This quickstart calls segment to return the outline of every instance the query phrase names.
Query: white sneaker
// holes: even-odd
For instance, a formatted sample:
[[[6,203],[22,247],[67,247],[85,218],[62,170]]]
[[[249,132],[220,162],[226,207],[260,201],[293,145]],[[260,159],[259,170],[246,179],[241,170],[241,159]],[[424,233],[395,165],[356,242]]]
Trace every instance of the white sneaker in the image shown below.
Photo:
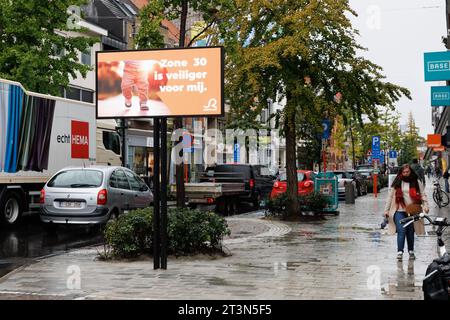
[[[401,251],[400,250],[397,254],[397,260],[401,261],[403,257],[403,252]]]
[[[125,101],[125,107],[130,108],[131,108],[132,104],[132,101],[127,99]]]
[[[409,251],[409,259],[411,260],[415,260],[416,257],[414,251]]]
[[[149,109],[149,108],[147,104],[145,103],[141,103],[140,105],[140,109],[144,111],[150,110]]]

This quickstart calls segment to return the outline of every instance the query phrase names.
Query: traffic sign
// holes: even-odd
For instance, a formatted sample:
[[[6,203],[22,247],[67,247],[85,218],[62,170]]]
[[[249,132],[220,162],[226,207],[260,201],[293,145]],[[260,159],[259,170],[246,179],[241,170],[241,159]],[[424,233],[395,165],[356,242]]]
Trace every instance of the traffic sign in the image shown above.
[[[373,136],[372,139],[372,158],[375,159],[379,159],[380,157],[380,136]]]
[[[392,149],[389,153],[389,158],[393,159],[396,158],[397,158],[397,151],[393,150]]]
[[[328,139],[330,138],[331,130],[331,121],[327,119],[323,119],[325,120],[322,120],[323,132],[322,138],[324,139]]]
[[[240,161],[240,147],[238,143],[235,143],[234,146],[234,161],[235,163],[239,163]]]

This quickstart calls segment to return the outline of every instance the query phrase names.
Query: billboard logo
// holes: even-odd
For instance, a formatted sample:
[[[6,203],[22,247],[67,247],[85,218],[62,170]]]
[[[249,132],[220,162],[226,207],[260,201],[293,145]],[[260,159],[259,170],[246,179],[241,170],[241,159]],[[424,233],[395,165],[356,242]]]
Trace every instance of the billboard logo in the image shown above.
[[[89,122],[83,122],[72,120],[71,125],[71,157],[74,159],[89,159]]]
[[[433,94],[433,100],[441,101],[445,101],[449,99],[450,99],[450,94],[447,92],[437,92]]]
[[[450,61],[430,61],[427,63],[428,71],[429,72],[435,72],[450,71]]]
[[[204,106],[203,109],[205,111],[217,111],[217,100],[214,98],[213,98],[208,101],[208,105]]]

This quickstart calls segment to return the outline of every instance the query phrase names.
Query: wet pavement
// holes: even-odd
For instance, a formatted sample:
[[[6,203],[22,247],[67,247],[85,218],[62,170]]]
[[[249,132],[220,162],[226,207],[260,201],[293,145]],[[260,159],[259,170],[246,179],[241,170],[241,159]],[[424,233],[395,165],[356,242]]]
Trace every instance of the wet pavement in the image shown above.
[[[416,261],[396,261],[396,237],[387,235],[380,227],[387,190],[383,189],[376,200],[372,194],[358,198],[355,205],[340,204],[338,216],[304,217],[301,221],[287,222],[264,219],[263,211],[227,217],[233,235],[224,240],[225,248],[232,256],[225,257],[200,255],[191,257],[169,257],[168,270],[153,270],[153,259],[145,258],[130,262],[104,262],[97,259],[102,247],[94,247],[72,250],[64,254],[48,257],[14,271],[0,280],[0,299],[194,299],[198,300],[219,299],[373,299],[423,299],[421,285],[427,266],[436,256],[436,239],[431,226],[426,227],[429,235],[416,237]],[[430,214],[450,217],[448,208],[438,209],[430,202]],[[448,244],[449,236],[448,231],[445,236]]]
[[[103,237],[100,232],[92,232],[89,227],[81,226],[63,226],[59,227],[56,233],[49,233],[45,231],[43,226],[40,222],[38,214],[25,216],[20,226],[12,228],[0,227],[0,278],[15,269],[19,267],[33,263],[36,258],[41,258],[46,256],[60,254],[72,249],[103,243]]]

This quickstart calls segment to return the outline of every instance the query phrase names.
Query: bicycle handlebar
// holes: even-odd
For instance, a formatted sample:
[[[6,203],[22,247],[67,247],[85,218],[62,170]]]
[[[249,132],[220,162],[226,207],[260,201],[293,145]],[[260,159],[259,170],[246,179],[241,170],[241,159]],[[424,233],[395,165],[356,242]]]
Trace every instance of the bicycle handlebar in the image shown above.
[[[419,221],[419,220],[424,218],[428,220],[432,225],[445,226],[450,226],[450,225],[447,221],[446,223],[446,219],[443,220],[438,222],[439,221],[434,221],[426,214],[422,212],[420,214],[408,217],[400,220],[400,223],[403,224],[407,223],[411,221]]]

